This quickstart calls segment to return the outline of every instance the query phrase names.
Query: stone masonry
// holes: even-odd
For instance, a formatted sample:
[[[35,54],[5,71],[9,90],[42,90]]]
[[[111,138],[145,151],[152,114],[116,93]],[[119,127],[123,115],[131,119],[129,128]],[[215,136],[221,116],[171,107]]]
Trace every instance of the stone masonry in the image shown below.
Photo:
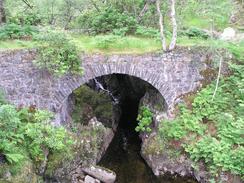
[[[75,76],[69,75],[59,78],[55,77],[47,71],[36,68],[32,61],[35,60],[35,51],[31,50],[8,51],[0,52],[0,87],[5,91],[7,99],[12,103],[18,106],[27,106],[34,105],[39,108],[49,109],[57,114],[61,113],[66,100],[71,93],[85,83],[96,77],[113,74],[125,74],[137,77],[149,83],[159,91],[165,100],[168,111],[173,110],[178,98],[187,93],[195,91],[201,86],[201,80],[204,79],[200,72],[210,67],[206,64],[209,56],[205,49],[201,49],[193,50],[185,48],[181,48],[173,52],[164,54],[160,53],[154,53],[142,55],[103,55],[99,54],[91,55],[82,55],[81,58],[84,71],[83,76]]]

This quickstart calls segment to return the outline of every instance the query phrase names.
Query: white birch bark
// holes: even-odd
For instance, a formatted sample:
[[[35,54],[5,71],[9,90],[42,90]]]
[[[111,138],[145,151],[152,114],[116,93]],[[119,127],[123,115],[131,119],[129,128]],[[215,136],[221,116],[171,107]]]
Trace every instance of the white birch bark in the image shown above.
[[[177,23],[176,19],[175,4],[175,0],[170,0],[171,12],[171,19],[173,31],[172,32],[172,37],[171,42],[169,46],[169,51],[173,50],[175,48],[177,39]]]
[[[164,33],[164,27],[163,16],[161,12],[160,5],[160,0],[156,0],[156,6],[159,17],[160,34],[162,45],[163,51],[167,51],[166,39]]]

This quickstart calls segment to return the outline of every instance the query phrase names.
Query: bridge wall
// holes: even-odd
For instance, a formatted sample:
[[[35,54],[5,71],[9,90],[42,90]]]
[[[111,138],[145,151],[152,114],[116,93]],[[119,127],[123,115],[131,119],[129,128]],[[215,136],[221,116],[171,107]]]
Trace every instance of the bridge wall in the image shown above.
[[[195,91],[197,88],[201,87],[201,81],[203,78],[201,71],[205,70],[209,67],[206,63],[209,57],[206,51],[195,51],[187,49],[182,49],[169,53],[161,54],[157,53],[141,55],[85,55],[81,56],[82,64],[84,68],[84,76],[75,76],[67,75],[60,78],[56,78],[51,74],[46,71],[38,69],[34,66],[33,61],[35,58],[35,51],[31,50],[0,52],[0,87],[5,91],[7,99],[14,104],[18,106],[27,106],[34,105],[40,108],[48,109],[59,114],[64,103],[72,92],[86,82],[96,77],[112,74],[125,74],[137,77],[148,82],[158,90],[164,98],[169,111],[172,111],[179,98],[184,94]]]

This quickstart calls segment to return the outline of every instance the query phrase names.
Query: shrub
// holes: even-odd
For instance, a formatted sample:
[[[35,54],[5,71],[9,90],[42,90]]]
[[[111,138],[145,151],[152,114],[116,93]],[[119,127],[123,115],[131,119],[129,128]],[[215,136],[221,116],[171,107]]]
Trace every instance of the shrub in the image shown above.
[[[243,146],[244,142],[243,140],[244,118],[244,81],[243,83],[244,75],[244,66],[241,61],[237,63],[231,63],[230,67],[232,70],[232,75],[226,78],[222,78],[219,83],[216,95],[213,98],[213,94],[215,90],[216,84],[214,83],[211,84],[197,93],[190,109],[185,106],[180,107],[180,114],[177,118],[169,122],[163,120],[160,127],[161,137],[171,139],[178,139],[182,144],[182,146],[185,150],[195,162],[204,161],[207,166],[212,173],[213,176],[218,176],[221,171],[227,171],[237,175],[243,176],[244,172],[243,170],[244,162]],[[230,49],[235,53],[238,59],[243,58],[241,51],[242,47],[236,48]]]
[[[124,13],[121,13],[117,10],[113,8],[108,8],[104,9],[100,12],[87,12],[82,15],[79,19],[79,24],[85,29],[89,29],[93,35],[94,34],[108,33],[117,32],[119,30],[125,34],[133,33],[135,30],[136,25],[136,21],[135,18]]]
[[[134,129],[138,132],[142,131],[143,132],[151,132],[151,130],[150,126],[153,120],[153,114],[148,107],[144,106],[142,106],[139,111],[139,115],[138,115],[137,119],[139,122],[138,121],[138,126]]]
[[[31,26],[27,25],[23,26],[11,23],[12,24],[6,24],[1,27],[0,28],[0,39],[18,39],[28,37],[30,37],[39,32],[38,31],[36,28],[35,28]]]
[[[8,22],[20,25],[29,25],[36,26],[40,24],[41,24],[43,17],[41,17],[40,13],[36,11],[30,10],[28,11],[26,11],[22,13],[20,13],[15,16],[9,17]]]
[[[66,150],[71,142],[68,137],[65,129],[60,127],[55,127],[50,124],[52,114],[46,111],[40,111],[33,108],[16,110],[14,106],[5,104],[6,105],[0,105],[0,125],[1,129],[0,134],[0,153],[4,155],[10,164],[19,164],[25,159],[31,158],[35,162],[39,162],[43,160],[45,155],[45,151],[53,152]]]
[[[147,37],[156,38],[160,37],[160,35],[159,30],[155,29],[150,27],[138,26],[136,30],[135,34],[143,37]]]
[[[50,72],[57,76],[60,76],[68,73],[75,74],[82,74],[82,71],[81,64],[77,49],[75,45],[71,43],[71,41],[66,35],[59,33],[50,32],[40,36],[36,38],[38,41],[42,43],[42,46],[38,48],[38,54],[37,58],[35,62],[38,67],[46,69]]]
[[[180,34],[186,36],[190,38],[195,38],[208,39],[210,37],[209,34],[208,34],[204,31],[201,29],[194,27],[192,27],[186,30],[181,31]]]

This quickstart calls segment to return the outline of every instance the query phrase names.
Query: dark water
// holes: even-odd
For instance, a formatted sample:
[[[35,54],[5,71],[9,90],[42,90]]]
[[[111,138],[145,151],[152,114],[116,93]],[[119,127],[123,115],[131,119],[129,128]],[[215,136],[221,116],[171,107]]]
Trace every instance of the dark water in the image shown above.
[[[110,169],[117,173],[117,183],[193,183],[194,181],[181,178],[167,176],[158,178],[154,175],[152,171],[147,165],[140,155],[140,139],[133,135],[128,137],[128,143],[126,151],[123,144],[124,143],[122,139],[124,138],[124,131],[120,129],[113,140],[105,155],[101,161],[100,165]]]
[[[128,100],[125,106],[122,106],[123,110],[122,117],[116,134],[105,155],[100,162],[99,165],[108,168],[112,170],[116,173],[117,177],[117,183],[193,183],[194,181],[181,178],[167,176],[158,178],[154,175],[152,171],[147,165],[140,155],[141,141],[138,135],[134,129],[137,124],[136,119],[138,106],[138,103]]]

